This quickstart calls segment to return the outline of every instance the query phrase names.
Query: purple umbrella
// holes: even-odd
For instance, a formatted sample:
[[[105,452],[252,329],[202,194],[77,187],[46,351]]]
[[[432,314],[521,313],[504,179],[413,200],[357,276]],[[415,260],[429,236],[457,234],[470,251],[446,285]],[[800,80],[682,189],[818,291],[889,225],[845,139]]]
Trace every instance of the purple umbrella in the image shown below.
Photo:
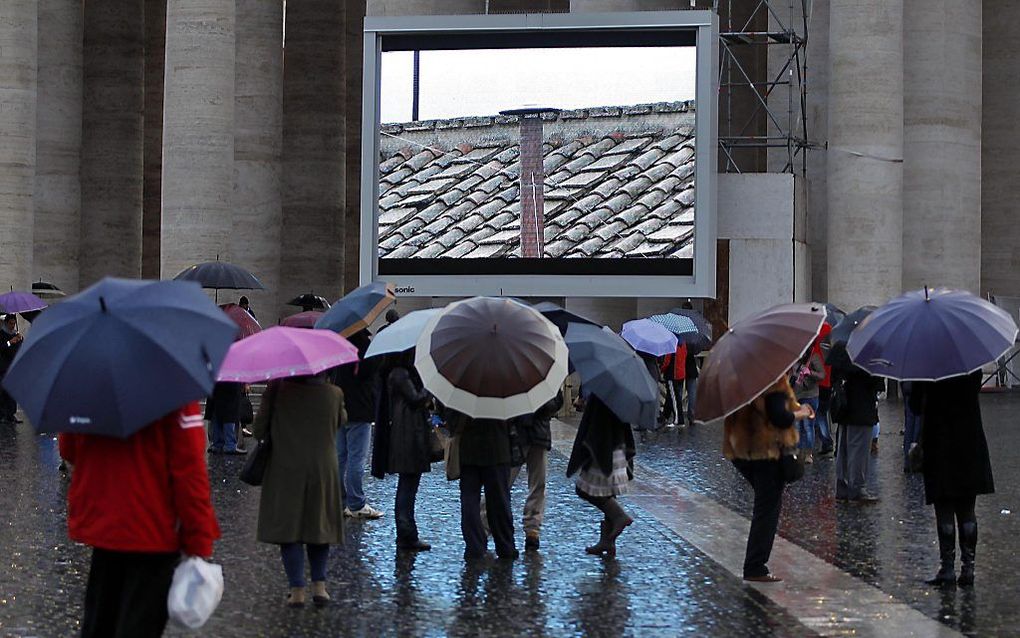
[[[275,326],[234,343],[229,350],[217,377],[218,381],[250,383],[290,377],[312,375],[340,365],[356,362],[358,358],[357,348],[346,339],[331,331]]]
[[[677,336],[661,325],[648,319],[639,319],[626,322],[623,326],[621,336],[636,350],[656,356],[661,356],[675,353],[678,343]]]
[[[35,295],[28,292],[17,291],[13,291],[0,295],[0,310],[9,314],[30,312],[45,309],[48,305],[47,303]]]
[[[1019,329],[1012,317],[1002,309],[964,290],[926,289],[907,293],[892,300],[872,313],[850,334],[847,350],[853,362],[871,374],[903,381],[936,381],[973,372],[1003,356],[1014,344]]]

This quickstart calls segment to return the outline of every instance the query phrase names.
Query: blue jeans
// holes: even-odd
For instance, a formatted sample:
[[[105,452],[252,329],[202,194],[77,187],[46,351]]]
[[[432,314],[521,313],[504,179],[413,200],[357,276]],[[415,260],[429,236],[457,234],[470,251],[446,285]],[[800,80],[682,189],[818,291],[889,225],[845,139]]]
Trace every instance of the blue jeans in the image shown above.
[[[816,419],[803,419],[798,421],[798,425],[800,436],[798,447],[801,449],[814,450],[814,434]],[[817,417],[818,401],[818,397],[810,397],[798,401],[803,405],[810,405],[815,412]]]
[[[371,441],[372,424],[367,422],[351,422],[341,427],[337,435],[337,450],[340,476],[343,482],[345,506],[352,511],[361,510],[366,503],[363,487],[363,477],[365,464]]]
[[[816,428],[821,440],[821,447],[822,451],[832,451],[834,447],[834,441],[830,430],[829,417],[830,401],[827,396],[824,401],[820,395],[818,406],[816,410]]]
[[[329,544],[315,544],[287,543],[280,545],[281,556],[290,587],[305,587],[304,570],[304,555],[306,549],[310,565],[312,582],[325,582],[329,550]]]
[[[212,448],[217,451],[232,451],[237,449],[237,423],[220,423],[217,419],[213,418],[210,422],[210,426],[212,443]]]

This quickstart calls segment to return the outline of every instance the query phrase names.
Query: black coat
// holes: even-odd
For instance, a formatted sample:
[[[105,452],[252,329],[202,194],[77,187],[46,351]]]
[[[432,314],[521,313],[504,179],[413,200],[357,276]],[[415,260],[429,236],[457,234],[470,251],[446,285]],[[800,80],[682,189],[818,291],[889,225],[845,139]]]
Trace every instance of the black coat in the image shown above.
[[[376,357],[365,360],[364,355],[370,343],[370,338],[365,330],[352,335],[349,339],[358,349],[359,361],[336,368],[333,382],[343,390],[347,423],[370,423],[376,419],[377,400],[380,389]]]
[[[514,419],[514,427],[518,437],[518,441],[522,449],[522,458],[525,450],[532,446],[540,447],[548,451],[552,449],[551,419],[562,407],[564,402],[562,392],[558,392],[556,396],[541,407],[537,412]]]
[[[979,398],[982,377],[979,371],[970,375],[956,377],[933,383],[915,383],[910,396],[910,409],[923,417],[921,440],[926,501],[930,503],[994,492],[994,484],[987,444],[982,425]]]
[[[17,354],[23,342],[7,345],[9,340],[16,335],[7,332],[4,330],[0,330],[0,378],[7,371]]]
[[[426,408],[428,397],[416,375],[403,366],[396,366],[390,370],[383,385],[373,445],[372,474],[381,479],[385,474],[418,473],[428,472],[431,466],[429,444],[430,425]]]
[[[834,367],[832,380],[834,386],[838,383],[843,383],[846,396],[846,407],[845,414],[838,421],[839,425],[873,427],[879,420],[877,401],[877,395],[884,387],[884,382],[881,378],[870,375],[858,368],[837,371]]]
[[[603,474],[610,475],[613,468],[613,454],[616,448],[623,448],[628,462],[628,476],[633,479],[633,460],[636,448],[632,430],[629,424],[622,421],[595,395],[590,395],[587,399],[568,464],[566,475],[569,477],[580,471],[588,468],[594,463]]]
[[[212,396],[208,400],[206,404],[205,418],[209,420],[216,420],[223,424],[228,423],[236,424],[240,422],[241,403],[244,395],[244,383],[220,382],[215,384]]]
[[[460,464],[484,467],[503,465],[512,465],[519,454],[513,454],[515,445],[512,441],[511,422],[492,419],[473,419],[453,410],[447,410],[446,420],[452,434],[459,435],[459,446]]]

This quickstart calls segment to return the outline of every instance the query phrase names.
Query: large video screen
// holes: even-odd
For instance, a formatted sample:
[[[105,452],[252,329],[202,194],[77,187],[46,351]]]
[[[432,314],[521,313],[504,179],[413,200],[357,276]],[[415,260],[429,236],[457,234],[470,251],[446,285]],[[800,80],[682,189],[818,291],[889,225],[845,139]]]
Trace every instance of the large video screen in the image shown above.
[[[699,185],[699,52],[697,27],[671,26],[660,28],[429,32],[420,28],[379,38],[374,106],[376,137],[372,215],[376,278],[396,279],[427,276],[516,277],[594,277],[661,276],[694,278],[700,217],[715,212],[700,209]]]

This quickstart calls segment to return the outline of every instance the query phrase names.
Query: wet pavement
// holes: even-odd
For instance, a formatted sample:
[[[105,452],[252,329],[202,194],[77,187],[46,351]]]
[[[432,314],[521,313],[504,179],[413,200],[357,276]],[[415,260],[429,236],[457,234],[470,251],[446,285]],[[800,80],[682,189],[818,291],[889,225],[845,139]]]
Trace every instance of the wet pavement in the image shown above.
[[[511,563],[495,561],[476,567],[463,565],[456,484],[446,482],[439,466],[423,480],[419,498],[419,528],[435,549],[413,557],[395,553],[391,506],[396,480],[365,480],[370,501],[388,514],[383,520],[348,524],[348,544],[332,550],[328,585],[335,601],[328,609],[289,610],[282,603],[286,584],[276,548],[253,540],[259,491],[237,481],[241,458],[213,457],[210,463],[216,509],[225,536],[217,543],[215,560],[224,566],[226,589],[221,607],[199,635],[222,636],[398,635],[402,636],[479,635],[801,636],[816,635],[794,613],[739,579],[678,534],[636,496],[622,502],[637,520],[620,538],[617,559],[597,559],[582,552],[597,536],[597,513],[574,495],[561,453],[550,458],[548,501],[542,551]],[[872,480],[882,502],[869,508],[835,503],[831,495],[833,462],[820,460],[808,468],[807,477],[787,491],[781,536],[924,614],[973,636],[1017,636],[1020,611],[1015,604],[1020,560],[1014,553],[1018,532],[1017,512],[1020,438],[1014,415],[1020,413],[1020,395],[985,396],[983,405],[998,493],[979,498],[978,585],[971,591],[940,593],[920,583],[934,570],[936,556],[933,515],[924,504],[920,477],[901,474],[899,403],[884,404],[882,444]],[[64,522],[66,484],[59,478],[55,440],[33,435],[25,425],[0,429],[0,508],[8,515],[0,528],[0,547],[6,563],[0,571],[0,636],[66,636],[76,632],[90,551],[67,540]],[[749,489],[719,453],[721,430],[715,426],[699,426],[687,431],[652,436],[640,446],[639,463],[648,469],[644,476],[667,489],[674,485],[707,497],[747,517],[751,503]],[[523,476],[513,495],[516,513],[524,501]],[[783,564],[783,577],[797,579],[796,569]]]

